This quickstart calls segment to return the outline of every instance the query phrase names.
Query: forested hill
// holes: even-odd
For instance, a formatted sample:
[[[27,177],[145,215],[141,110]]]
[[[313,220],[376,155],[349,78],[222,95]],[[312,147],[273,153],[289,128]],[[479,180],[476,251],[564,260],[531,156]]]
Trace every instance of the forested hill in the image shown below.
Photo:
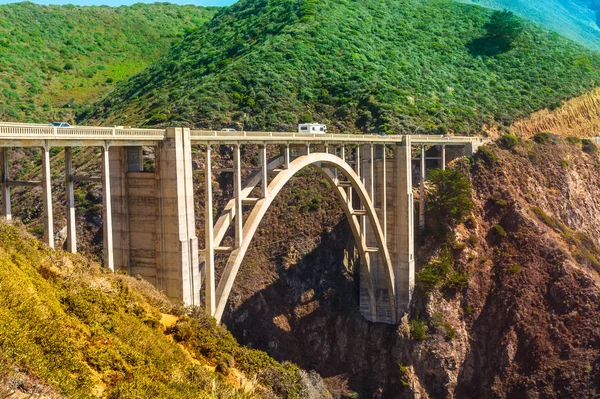
[[[499,9],[507,9],[565,36],[600,53],[600,0],[474,0],[460,0],[466,2]]]
[[[214,19],[173,47],[169,54],[133,78],[118,86],[116,90],[96,105],[92,113],[81,115],[81,120],[151,126],[180,124],[205,128],[235,127],[249,129],[292,130],[298,121],[324,121],[337,131],[436,132],[451,130],[458,133],[476,133],[482,125],[507,124],[540,108],[558,106],[566,99],[580,94],[600,83],[600,56],[576,44],[513,16],[496,13],[492,22],[493,10],[446,0],[295,0],[243,0],[220,12]]]
[[[57,120],[70,119],[76,110],[87,101],[100,98],[114,86],[115,82],[135,74],[167,52],[174,40],[179,40],[188,32],[192,31],[212,17],[218,9],[175,5],[165,3],[143,4],[116,8],[104,7],[44,6],[27,3],[0,5],[0,120],[35,121],[46,122],[52,119]]]

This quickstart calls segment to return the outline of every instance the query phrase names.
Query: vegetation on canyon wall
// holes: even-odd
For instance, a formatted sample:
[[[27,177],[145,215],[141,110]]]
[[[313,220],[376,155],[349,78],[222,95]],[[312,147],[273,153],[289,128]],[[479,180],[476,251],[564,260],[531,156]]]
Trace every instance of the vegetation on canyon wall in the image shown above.
[[[524,28],[513,31],[509,46],[498,46],[490,29],[495,14],[489,9],[443,0],[416,0],[362,1],[339,0],[255,1],[243,0],[217,14],[214,19],[173,47],[170,53],[133,78],[121,84],[92,110],[79,115],[84,121],[160,126],[178,124],[203,128],[235,127],[250,130],[270,129],[293,130],[297,122],[320,121],[328,123],[333,131],[427,133],[453,131],[464,135],[479,132],[483,126],[508,124],[539,109],[558,106],[565,100],[583,93],[600,83],[600,56],[563,38],[514,17],[505,29],[517,23]]]
[[[301,371],[292,364],[280,365],[264,353],[239,346],[233,337],[200,312],[193,312],[169,301],[146,282],[127,276],[109,273],[80,256],[49,250],[37,240],[25,234],[16,226],[0,223],[0,332],[0,396],[23,395],[42,395],[46,397],[167,398],[264,398],[275,397],[308,398],[316,378]]]
[[[0,6],[0,120],[47,122],[51,120],[73,120],[75,113],[88,108],[90,103],[109,92],[117,82],[142,70],[149,64],[168,51],[170,45],[196,29],[213,16],[218,9],[160,3],[117,7],[42,6],[27,2]]]

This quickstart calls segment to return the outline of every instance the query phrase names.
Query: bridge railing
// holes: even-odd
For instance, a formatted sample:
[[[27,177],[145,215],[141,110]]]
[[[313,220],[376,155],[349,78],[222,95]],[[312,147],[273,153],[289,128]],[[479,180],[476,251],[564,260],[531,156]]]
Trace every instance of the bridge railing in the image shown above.
[[[165,129],[143,129],[115,127],[104,127],[78,126],[70,128],[62,128],[38,124],[25,124],[0,122],[0,138],[19,139],[49,139],[66,140],[70,139],[83,140],[150,140],[155,141],[164,139],[166,135]],[[191,130],[191,139],[197,141],[209,140],[212,138],[226,142],[262,140],[274,142],[296,140],[300,142],[319,142],[328,141],[332,142],[392,143],[402,142],[403,135],[354,134],[312,133],[283,132],[215,131]],[[416,144],[453,144],[457,145],[478,142],[483,142],[487,139],[471,137],[428,135],[411,135],[412,142]]]
[[[315,133],[279,132],[244,131],[237,131],[233,132],[223,131],[213,131],[191,130],[192,139],[197,137],[202,138],[210,137],[221,138],[237,138],[237,137],[250,139],[257,138],[288,138],[309,139],[313,138],[320,139],[383,139],[385,136],[374,134],[365,135],[347,134]],[[396,137],[401,140],[401,135]],[[395,136],[386,136],[390,138]]]
[[[237,131],[233,132],[217,131],[191,130],[191,140],[202,141],[211,139],[229,141],[248,141],[265,139],[265,141],[291,140],[306,141],[334,141],[353,143],[351,142],[394,143],[401,142],[404,136],[400,135],[358,134],[345,134],[317,133],[311,134],[292,132],[259,132]],[[475,137],[447,136],[433,135],[411,135],[412,142],[416,144],[446,144],[463,145],[469,143],[484,143],[487,139]]]
[[[32,125],[16,125],[0,124],[0,137],[19,138],[61,139],[104,139],[123,140],[132,139],[137,140],[141,139],[152,140],[163,140],[165,136],[165,129],[127,129],[119,128],[85,127],[61,128],[48,126]]]

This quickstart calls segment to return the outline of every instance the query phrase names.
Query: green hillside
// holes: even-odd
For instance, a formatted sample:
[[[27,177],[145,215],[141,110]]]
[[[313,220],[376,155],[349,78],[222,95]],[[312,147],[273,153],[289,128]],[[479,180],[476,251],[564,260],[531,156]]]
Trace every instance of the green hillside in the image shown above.
[[[0,5],[0,120],[31,121],[41,121],[71,119],[74,113],[88,102],[104,95],[117,81],[134,75],[167,51],[174,40],[180,40],[186,32],[192,31],[212,17],[218,9],[189,6],[179,6],[166,3],[144,4],[115,8],[105,7],[45,6],[26,3]]]
[[[507,124],[540,108],[559,105],[563,100],[580,94],[600,83],[600,56],[556,35],[527,24],[509,49],[488,55],[480,51],[489,36],[486,24],[491,18],[492,10],[445,0],[398,0],[376,1],[335,0],[323,1],[243,0],[221,12],[212,20],[173,48],[168,55],[123,84],[95,106],[94,111],[80,116],[88,122],[113,122],[147,126],[180,124],[205,128],[218,128],[231,125],[249,130],[264,129],[290,130],[299,121],[324,121],[337,131],[440,132],[450,130],[460,133],[476,133],[484,125]]]
[[[262,352],[239,346],[230,334],[201,312],[188,316],[182,307],[171,303],[148,283],[131,277],[106,272],[81,256],[50,250],[34,238],[25,234],[15,226],[0,222],[0,364],[0,398],[36,397],[53,398],[220,398],[241,399],[282,397],[291,398],[308,397],[306,391],[316,387],[294,364],[281,365]]]
[[[498,9],[508,9],[524,17],[594,50],[600,53],[600,0],[547,0],[543,1],[537,0],[459,0],[461,1]]]

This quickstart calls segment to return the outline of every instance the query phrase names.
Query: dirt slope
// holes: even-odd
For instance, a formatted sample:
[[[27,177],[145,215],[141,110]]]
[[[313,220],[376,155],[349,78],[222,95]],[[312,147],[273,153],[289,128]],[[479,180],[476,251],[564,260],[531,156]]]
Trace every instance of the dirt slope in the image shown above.
[[[515,122],[510,128],[511,132],[521,137],[525,137],[529,138],[538,133],[545,132],[551,132],[564,137],[572,136],[583,137],[589,137],[600,136],[600,88],[567,101],[560,107],[553,110],[545,109],[532,114],[530,117]]]

